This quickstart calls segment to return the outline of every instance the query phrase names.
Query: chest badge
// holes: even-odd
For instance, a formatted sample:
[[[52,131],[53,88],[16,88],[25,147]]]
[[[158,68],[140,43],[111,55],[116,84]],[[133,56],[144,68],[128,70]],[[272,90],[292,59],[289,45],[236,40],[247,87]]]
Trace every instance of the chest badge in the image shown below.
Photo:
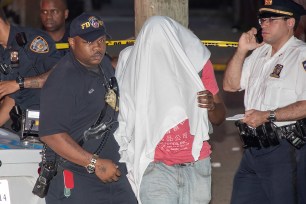
[[[113,89],[109,89],[106,94],[105,96],[105,100],[108,104],[111,107],[116,111],[120,110],[119,109],[117,100],[117,96],[114,90]]]
[[[19,65],[19,52],[15,50],[14,50],[10,52],[10,56],[11,66],[14,67],[18,67]]]
[[[280,74],[283,68],[283,65],[277,64],[274,68],[272,74],[271,72],[270,77],[279,78],[280,78]]]

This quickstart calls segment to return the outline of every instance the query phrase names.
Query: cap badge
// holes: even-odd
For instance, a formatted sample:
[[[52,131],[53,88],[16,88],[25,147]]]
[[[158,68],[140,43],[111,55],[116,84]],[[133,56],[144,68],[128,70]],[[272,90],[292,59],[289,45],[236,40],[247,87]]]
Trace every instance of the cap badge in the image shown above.
[[[265,0],[265,5],[264,3],[265,6],[272,5],[272,0]]]
[[[99,28],[99,20],[95,17],[93,16],[88,19],[88,20],[92,27],[97,28]]]
[[[91,27],[96,28],[98,28],[102,26],[103,25],[103,21],[97,19],[96,17],[92,16],[88,18],[88,21],[81,24],[81,28],[84,29]]]

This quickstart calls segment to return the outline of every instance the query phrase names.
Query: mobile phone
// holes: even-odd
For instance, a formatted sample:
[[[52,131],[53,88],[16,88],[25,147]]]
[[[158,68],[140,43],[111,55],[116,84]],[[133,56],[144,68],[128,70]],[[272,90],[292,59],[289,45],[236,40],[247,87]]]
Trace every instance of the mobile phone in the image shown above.
[[[257,44],[258,42],[259,44],[263,42],[262,31],[262,30],[260,27],[257,31],[257,34],[255,36]]]

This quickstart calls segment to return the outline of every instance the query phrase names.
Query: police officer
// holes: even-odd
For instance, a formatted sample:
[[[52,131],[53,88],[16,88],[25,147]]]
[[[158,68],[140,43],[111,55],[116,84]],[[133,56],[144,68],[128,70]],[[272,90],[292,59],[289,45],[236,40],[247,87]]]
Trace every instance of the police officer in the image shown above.
[[[42,24],[44,29],[56,43],[67,43],[69,35],[69,26],[65,23],[69,13],[67,6],[67,0],[40,0],[40,16]],[[49,75],[51,70],[47,72],[42,74],[35,77],[24,77],[24,88],[41,88],[45,81]],[[19,86],[14,79],[10,81],[4,81],[0,82],[0,98],[5,95],[13,93],[19,90]],[[113,58],[106,53],[106,57],[101,61],[104,63],[112,63],[115,69],[117,58]],[[68,49],[59,49],[60,54],[63,56],[70,50]]]
[[[69,27],[65,22],[68,17],[69,11],[67,7],[67,3],[66,0],[41,0],[40,3],[40,16],[42,24],[44,29],[56,43],[68,43],[69,31]],[[61,53],[63,57],[66,53],[67,53],[69,49],[61,49],[59,50]]]
[[[48,78],[42,90],[41,99],[40,132],[40,139],[60,156],[58,171],[56,175],[51,181],[49,191],[46,197],[47,204],[71,204],[85,203],[98,204],[102,203],[127,204],[137,204],[136,198],[126,177],[126,170],[125,165],[119,162],[119,147],[112,134],[117,127],[118,106],[107,99],[118,97],[114,89],[115,85],[114,80],[114,71],[110,64],[105,66],[102,62],[105,52],[107,35],[104,24],[100,17],[92,14],[84,13],[72,20],[70,27],[70,36],[69,40],[70,50],[57,64]],[[101,129],[95,129],[101,125]]]
[[[11,25],[6,19],[3,11],[1,11],[0,24],[0,56],[1,74],[0,76],[1,80],[15,80],[21,90],[11,95],[8,95],[4,98],[0,108],[0,125],[3,125],[9,118],[9,112],[15,104],[20,106],[21,110],[32,109],[39,109],[39,104],[40,90],[24,90],[24,77],[31,76],[35,76],[44,73],[54,65],[60,57],[59,53],[55,50],[55,45],[48,35],[42,31],[38,30]]]
[[[306,145],[297,147],[296,141],[304,142],[301,134],[296,127],[296,121],[306,116],[306,44],[294,37],[294,31],[299,22],[301,16],[306,14],[303,7],[291,0],[265,0],[263,5],[259,9],[258,19],[262,29],[263,43],[256,42],[255,34],[259,31],[254,28],[241,35],[237,50],[227,66],[223,83],[224,90],[233,92],[241,90],[245,90],[244,102],[246,111],[243,122],[257,130],[265,123],[276,126],[276,134],[279,139],[279,144],[263,145],[261,138],[270,137],[271,130],[266,132],[257,132],[256,138],[261,146],[247,148],[244,152],[239,168],[235,174],[231,204],[297,204],[306,204]],[[249,51],[253,50],[252,54],[247,57]],[[295,138],[294,142],[290,138]]]

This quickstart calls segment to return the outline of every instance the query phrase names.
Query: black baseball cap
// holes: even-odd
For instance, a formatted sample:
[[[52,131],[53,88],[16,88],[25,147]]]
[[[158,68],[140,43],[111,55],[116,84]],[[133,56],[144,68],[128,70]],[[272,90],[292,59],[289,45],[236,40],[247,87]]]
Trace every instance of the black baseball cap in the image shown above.
[[[306,15],[306,12],[303,6],[291,0],[264,0],[262,5],[259,9],[259,13],[258,17],[261,18],[275,17],[282,16],[286,16],[298,19],[303,15]]]
[[[73,20],[70,25],[70,37],[74,37],[78,36],[87,41],[92,42],[99,38],[100,37],[106,35],[107,38],[111,38],[109,34],[106,31],[105,25],[103,20],[99,16],[85,12],[80,15],[74,19]]]

